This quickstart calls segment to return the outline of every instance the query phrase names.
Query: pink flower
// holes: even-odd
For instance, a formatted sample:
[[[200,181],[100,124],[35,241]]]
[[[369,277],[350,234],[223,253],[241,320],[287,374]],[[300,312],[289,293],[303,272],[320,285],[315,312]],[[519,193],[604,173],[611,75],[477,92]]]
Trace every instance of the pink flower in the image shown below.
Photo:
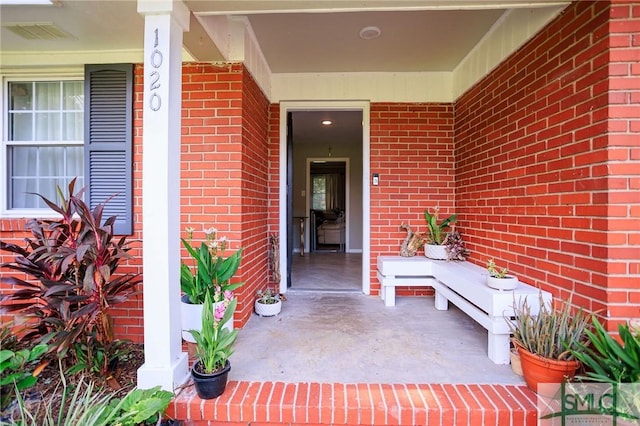
[[[225,304],[219,304],[215,307],[214,318],[216,322],[220,322],[224,317],[226,308]]]
[[[225,289],[224,296],[225,301],[229,301],[232,300],[234,295],[232,291],[226,290]]]

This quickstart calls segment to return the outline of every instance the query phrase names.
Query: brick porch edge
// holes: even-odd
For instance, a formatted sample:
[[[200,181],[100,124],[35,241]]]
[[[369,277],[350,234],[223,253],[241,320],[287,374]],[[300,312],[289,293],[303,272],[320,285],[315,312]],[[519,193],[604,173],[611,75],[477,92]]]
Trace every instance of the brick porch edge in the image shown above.
[[[536,425],[536,395],[524,386],[506,385],[422,384],[334,384],[230,381],[224,394],[214,400],[203,400],[198,397],[193,386],[187,385],[176,397],[167,410],[167,415],[191,426],[215,425],[252,426],[281,425],[514,425]]]

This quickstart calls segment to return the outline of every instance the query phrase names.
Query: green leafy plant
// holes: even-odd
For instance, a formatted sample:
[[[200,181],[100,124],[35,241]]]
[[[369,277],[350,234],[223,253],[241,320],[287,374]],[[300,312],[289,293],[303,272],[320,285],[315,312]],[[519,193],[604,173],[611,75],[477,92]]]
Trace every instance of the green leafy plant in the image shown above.
[[[586,333],[589,323],[589,318],[581,308],[573,310],[571,306],[571,300],[561,303],[561,307],[554,309],[540,298],[540,309],[537,314],[533,314],[529,305],[526,300],[522,303],[514,307],[515,319],[507,321],[513,335],[513,342],[530,352],[545,358],[557,360],[570,360],[575,358],[574,353],[586,339]]]
[[[196,354],[204,373],[209,374],[213,373],[224,368],[229,358],[233,352],[232,348],[237,338],[237,330],[231,331],[223,325],[233,318],[233,314],[237,305],[237,300],[228,290],[224,295],[224,301],[215,305],[215,310],[209,293],[206,294],[203,307],[202,320],[202,327],[201,331],[189,330],[196,342]]]
[[[217,240],[217,230],[213,228],[205,229],[205,241],[202,241],[199,247],[192,247],[193,228],[187,228],[187,238],[180,239],[194,261],[195,272],[184,261],[181,265],[181,290],[188,296],[190,304],[203,304],[207,293],[214,302],[219,302],[226,291],[233,291],[245,283],[230,283],[229,281],[237,271],[240,265],[242,249],[240,249],[227,258],[223,257],[227,246],[227,240],[223,237]]]
[[[257,302],[264,304],[274,304],[280,301],[280,296],[274,291],[270,288],[263,290],[258,290],[257,295]]]
[[[427,223],[428,231],[426,234],[426,241],[428,244],[441,245],[451,224],[455,222],[458,215],[454,214],[438,223],[438,217],[439,209],[436,207],[432,216],[427,209],[424,213],[425,219]]]
[[[32,237],[25,239],[26,248],[0,241],[0,250],[15,254],[14,261],[0,265],[18,273],[14,276],[2,276],[0,280],[12,290],[4,294],[0,303],[5,310],[23,317],[28,329],[23,339],[39,341],[47,341],[52,351],[70,364],[75,364],[78,358],[73,354],[74,343],[94,340],[94,344],[108,350],[114,339],[109,309],[113,306],[126,301],[140,281],[139,274],[117,274],[120,262],[127,259],[130,248],[124,236],[116,240],[113,233],[114,216],[103,220],[104,204],[98,204],[92,211],[82,198],[82,190],[75,194],[75,178],[68,185],[68,199],[58,186],[59,205],[38,194],[59,218],[55,219],[31,219],[26,226]],[[100,372],[106,373],[110,356],[105,356]],[[21,278],[19,274],[28,276],[27,280]]]
[[[494,261],[494,259],[489,259],[487,263],[487,272],[488,270],[490,276],[492,277],[499,278],[504,278],[506,277],[508,272],[506,268],[498,269]]]
[[[157,424],[159,417],[166,409],[174,395],[168,391],[161,390],[160,385],[150,389],[134,389],[130,391],[122,399],[114,398],[110,400],[103,417],[99,419],[99,424],[109,425],[130,426],[153,424]]]
[[[118,398],[115,391],[98,388],[93,381],[87,381],[85,377],[81,377],[73,386],[67,384],[65,380],[60,383],[63,387],[62,398],[58,407],[55,393],[50,397],[42,401],[34,407],[26,404],[22,396],[18,395],[19,415],[9,424],[17,426],[131,426],[157,424],[159,417],[163,413],[173,397],[173,393],[161,390],[159,386],[146,390],[136,388],[131,390],[122,398]]]
[[[101,374],[104,370],[105,365],[109,366],[109,370],[114,370],[113,366],[117,364],[118,360],[128,354],[128,347],[126,344],[131,341],[120,339],[116,339],[105,345],[98,344],[98,340],[94,334],[89,338],[82,342],[75,342],[71,350],[75,355],[76,363],[66,370],[66,374],[74,374],[84,371],[93,373],[97,375]]]
[[[592,316],[593,330],[586,330],[587,341],[580,344],[579,348],[573,351],[574,357],[581,362],[585,370],[584,374],[576,376],[577,380],[583,382],[597,382],[615,385],[620,384],[625,384],[617,388],[617,407],[620,412],[632,415],[636,418],[640,418],[640,330],[635,330],[628,323],[618,325],[619,341],[613,338],[595,316]]]
[[[30,348],[26,348],[14,351],[7,349],[0,350],[0,408],[4,408],[13,399],[15,389],[19,394],[19,392],[35,385],[38,375],[46,363],[36,366],[48,349],[48,346],[44,344],[39,344],[29,349]]]
[[[606,383],[640,383],[640,338],[632,333],[628,324],[619,324],[618,329],[621,342],[613,338],[595,316],[592,317],[593,331],[586,330],[587,342],[582,343],[573,352],[574,357],[583,363],[586,369],[585,375],[577,377],[581,379]]]

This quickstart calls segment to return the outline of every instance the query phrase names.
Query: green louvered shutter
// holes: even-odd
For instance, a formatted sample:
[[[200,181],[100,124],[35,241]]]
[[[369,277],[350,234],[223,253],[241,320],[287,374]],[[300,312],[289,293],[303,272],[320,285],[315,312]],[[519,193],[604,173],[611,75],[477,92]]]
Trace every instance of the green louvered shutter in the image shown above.
[[[85,123],[84,158],[86,186],[87,190],[85,199],[92,208],[101,203],[106,203],[103,217],[117,216],[114,232],[120,235],[131,235],[133,231],[132,145],[133,141],[133,64],[128,64],[85,65]]]

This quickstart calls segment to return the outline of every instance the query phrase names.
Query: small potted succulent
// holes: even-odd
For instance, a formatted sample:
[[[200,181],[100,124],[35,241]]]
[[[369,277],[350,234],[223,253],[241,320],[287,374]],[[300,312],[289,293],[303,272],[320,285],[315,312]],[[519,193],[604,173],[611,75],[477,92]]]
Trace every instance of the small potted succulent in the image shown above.
[[[278,315],[281,311],[282,301],[279,294],[268,287],[267,289],[263,290],[259,290],[257,293],[257,299],[255,300],[254,307],[256,314],[263,317],[269,317]]]
[[[441,260],[447,260],[449,257],[447,247],[448,246],[443,243],[452,225],[456,220],[456,213],[438,223],[438,218],[439,208],[436,207],[434,213],[432,214],[427,210],[425,210],[424,214],[428,230],[425,235],[425,242],[424,246],[425,252],[425,256],[432,259]]]
[[[237,338],[237,330],[230,331],[225,325],[228,321],[232,320],[235,309],[237,305],[237,300],[232,293],[227,291],[224,295],[224,300],[214,308],[210,294],[206,293],[202,314],[201,330],[189,330],[196,342],[196,361],[192,368],[191,373],[198,396],[203,399],[209,399],[216,398],[224,392],[231,367],[229,358],[233,352],[232,348]]]
[[[488,260],[487,267],[488,274],[487,278],[486,283],[489,287],[499,290],[512,290],[516,288],[519,282],[517,277],[508,274],[507,268],[498,268],[495,263],[493,258]]]

